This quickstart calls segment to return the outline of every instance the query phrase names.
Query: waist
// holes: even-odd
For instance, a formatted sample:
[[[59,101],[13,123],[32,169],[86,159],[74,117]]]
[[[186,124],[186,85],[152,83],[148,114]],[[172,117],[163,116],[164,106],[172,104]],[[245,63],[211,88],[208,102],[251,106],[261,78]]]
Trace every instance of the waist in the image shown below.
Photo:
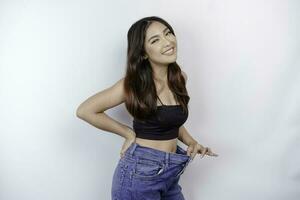
[[[155,149],[166,152],[172,152],[172,153],[176,152],[177,146],[177,138],[172,139],[168,140],[157,140],[145,139],[137,137],[136,138],[135,142],[141,146],[147,147]]]
[[[130,146],[125,153],[124,159],[126,160],[127,159],[131,160],[133,158],[143,159],[152,160],[158,162],[167,162],[180,164],[189,161],[192,157],[188,156],[186,150],[185,150],[178,145],[176,145],[176,152],[168,152],[162,151],[148,147],[142,146],[135,142],[130,145]]]

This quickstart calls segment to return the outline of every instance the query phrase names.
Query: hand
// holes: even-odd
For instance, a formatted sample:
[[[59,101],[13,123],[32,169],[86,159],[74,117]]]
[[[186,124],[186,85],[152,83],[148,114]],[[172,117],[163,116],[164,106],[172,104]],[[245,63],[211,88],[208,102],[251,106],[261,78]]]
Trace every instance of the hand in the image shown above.
[[[124,154],[128,148],[129,148],[131,144],[135,142],[136,138],[136,136],[134,132],[133,131],[132,137],[130,137],[126,138],[123,144],[122,148],[120,152],[120,156],[121,158],[125,155]]]
[[[200,144],[196,142],[192,143],[188,146],[187,151],[187,155],[192,157],[190,158],[193,160],[197,153],[202,154],[201,158],[203,158],[205,154],[211,156],[218,156],[218,154],[213,153],[210,148],[206,147],[204,147]]]

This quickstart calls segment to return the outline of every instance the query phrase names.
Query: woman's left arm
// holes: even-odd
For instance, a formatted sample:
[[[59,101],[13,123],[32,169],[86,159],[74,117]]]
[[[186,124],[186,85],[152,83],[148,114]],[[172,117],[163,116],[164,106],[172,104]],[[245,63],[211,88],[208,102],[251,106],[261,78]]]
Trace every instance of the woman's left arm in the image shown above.
[[[188,146],[193,143],[198,143],[188,132],[184,126],[183,124],[182,126],[180,126],[178,135],[178,139],[184,143],[184,144]]]
[[[201,159],[205,154],[207,155],[214,156],[218,156],[218,154],[213,153],[210,148],[206,147],[205,147],[197,142],[188,132],[184,126],[183,125],[179,128],[178,139],[188,146],[187,151],[187,155],[192,157],[192,160],[196,155],[198,153],[202,154]]]
[[[178,139],[188,146],[187,151],[187,155],[191,156],[192,160],[194,158],[197,153],[203,154],[202,155],[202,159],[205,154],[207,155],[214,156],[218,156],[218,154],[213,153],[210,148],[206,147],[205,147],[200,144],[191,136],[183,125],[181,127],[180,125]],[[185,84],[186,84],[188,77],[187,79],[187,75],[182,69],[181,72],[185,80]]]

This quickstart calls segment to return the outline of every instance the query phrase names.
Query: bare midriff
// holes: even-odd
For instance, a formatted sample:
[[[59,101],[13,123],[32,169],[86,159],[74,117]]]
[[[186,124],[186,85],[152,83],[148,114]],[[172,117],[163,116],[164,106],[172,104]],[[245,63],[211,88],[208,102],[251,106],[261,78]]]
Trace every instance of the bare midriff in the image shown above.
[[[142,146],[153,148],[162,151],[175,153],[177,148],[177,138],[176,138],[169,140],[152,140],[148,139],[136,138],[135,141],[138,144]]]

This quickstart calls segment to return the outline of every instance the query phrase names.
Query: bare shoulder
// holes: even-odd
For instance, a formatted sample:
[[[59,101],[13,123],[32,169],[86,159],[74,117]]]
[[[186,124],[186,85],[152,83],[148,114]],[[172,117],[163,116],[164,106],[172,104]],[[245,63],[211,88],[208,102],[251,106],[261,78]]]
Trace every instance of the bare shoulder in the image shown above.
[[[125,101],[124,82],[124,78],[121,78],[115,83],[111,86],[93,95],[88,98],[83,102],[80,105],[77,109],[77,114],[94,113],[104,112],[104,111],[108,109],[116,106],[124,102]]]
[[[182,69],[181,72],[184,77],[186,82],[187,82],[187,80],[188,78],[186,73],[185,73]]]

